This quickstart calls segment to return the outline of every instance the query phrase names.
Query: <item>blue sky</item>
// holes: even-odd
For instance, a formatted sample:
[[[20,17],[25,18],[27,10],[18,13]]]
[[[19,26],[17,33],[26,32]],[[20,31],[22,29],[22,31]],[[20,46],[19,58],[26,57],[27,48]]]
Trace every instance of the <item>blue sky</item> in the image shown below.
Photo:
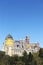
[[[5,40],[5,38],[9,33],[13,36],[14,40],[18,40],[23,38],[24,39],[26,35],[29,35],[30,37],[30,42],[37,42],[38,41],[40,45],[40,47],[43,47],[43,0],[0,0],[0,50],[2,47],[2,45]]]

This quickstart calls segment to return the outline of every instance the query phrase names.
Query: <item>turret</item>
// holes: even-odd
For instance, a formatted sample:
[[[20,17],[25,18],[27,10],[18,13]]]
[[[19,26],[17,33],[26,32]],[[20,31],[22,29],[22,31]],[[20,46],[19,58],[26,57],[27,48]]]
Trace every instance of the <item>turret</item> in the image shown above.
[[[5,40],[5,44],[8,46],[14,46],[14,39],[13,38],[9,33]]]
[[[27,35],[25,40],[27,41],[25,42],[29,44],[30,42],[30,37],[28,36]]]

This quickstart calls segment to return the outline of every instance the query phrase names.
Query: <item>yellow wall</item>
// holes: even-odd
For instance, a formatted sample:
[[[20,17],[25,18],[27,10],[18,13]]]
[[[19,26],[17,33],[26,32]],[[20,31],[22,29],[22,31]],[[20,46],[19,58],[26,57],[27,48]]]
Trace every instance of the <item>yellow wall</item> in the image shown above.
[[[27,49],[31,47],[31,45],[27,43],[26,42],[26,47]]]
[[[6,38],[5,44],[8,46],[14,46],[14,40],[9,38],[7,40]]]

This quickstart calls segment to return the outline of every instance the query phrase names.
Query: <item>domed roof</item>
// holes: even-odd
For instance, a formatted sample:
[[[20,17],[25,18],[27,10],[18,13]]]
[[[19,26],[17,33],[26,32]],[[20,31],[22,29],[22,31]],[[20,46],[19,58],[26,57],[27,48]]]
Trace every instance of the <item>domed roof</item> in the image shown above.
[[[9,33],[5,39],[9,39],[7,38],[13,39],[13,38]]]

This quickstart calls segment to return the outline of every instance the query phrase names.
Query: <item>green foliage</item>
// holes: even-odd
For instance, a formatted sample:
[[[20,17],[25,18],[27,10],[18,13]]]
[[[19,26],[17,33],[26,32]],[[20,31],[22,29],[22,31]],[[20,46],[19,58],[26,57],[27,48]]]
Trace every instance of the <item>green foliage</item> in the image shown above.
[[[31,52],[29,52],[28,59],[29,62],[32,62],[33,58],[33,54],[32,56]]]
[[[4,58],[5,52],[0,51],[0,60],[1,60],[3,56]]]
[[[27,61],[27,53],[28,52],[24,51],[22,59],[22,61],[26,63]]]
[[[43,49],[41,48],[40,47],[39,53],[39,57],[42,58],[43,58]]]
[[[24,51],[23,56],[19,56],[15,55],[11,57],[7,55],[5,55],[5,52],[0,51],[0,65],[43,65],[43,49],[40,49],[38,53],[33,53],[32,55],[31,51],[28,55],[26,51]]]
[[[25,63],[21,61],[19,61],[15,64],[18,65],[25,65]]]

